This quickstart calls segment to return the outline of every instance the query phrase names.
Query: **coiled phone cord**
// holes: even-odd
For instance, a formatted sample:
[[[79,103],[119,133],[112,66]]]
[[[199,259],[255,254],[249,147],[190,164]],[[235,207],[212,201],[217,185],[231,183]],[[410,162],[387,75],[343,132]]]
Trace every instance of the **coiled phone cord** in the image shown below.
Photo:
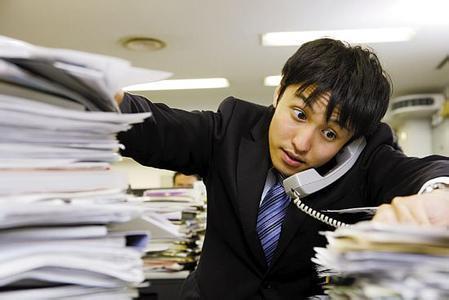
[[[308,206],[300,200],[300,194],[292,188],[292,193],[297,197],[292,200],[295,205],[302,211],[308,215],[324,223],[336,228],[349,226],[349,225],[340,221],[334,219],[319,212]]]

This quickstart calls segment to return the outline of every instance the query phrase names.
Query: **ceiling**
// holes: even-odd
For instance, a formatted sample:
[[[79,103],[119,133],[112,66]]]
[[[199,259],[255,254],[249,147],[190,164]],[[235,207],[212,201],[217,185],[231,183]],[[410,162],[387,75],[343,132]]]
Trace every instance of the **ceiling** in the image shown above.
[[[263,86],[264,76],[279,74],[284,63],[297,47],[261,47],[260,37],[263,32],[283,31],[322,30],[412,26],[418,32],[412,41],[367,45],[375,50],[394,83],[394,96],[424,92],[440,92],[449,85],[449,63],[437,71],[436,67],[449,53],[449,9],[437,6],[449,1],[441,0],[414,1],[410,0],[317,0],[311,1],[293,0],[139,0],[0,0],[0,34],[23,40],[41,46],[74,49],[120,57],[129,60],[135,66],[172,72],[173,79],[219,77],[229,78],[231,87],[219,89],[146,92],[141,93],[155,101],[186,109],[216,109],[221,100],[230,95],[262,104],[270,104],[274,88]],[[118,40],[126,36],[146,36],[161,39],[168,45],[165,49],[149,52],[130,51],[122,47]]]

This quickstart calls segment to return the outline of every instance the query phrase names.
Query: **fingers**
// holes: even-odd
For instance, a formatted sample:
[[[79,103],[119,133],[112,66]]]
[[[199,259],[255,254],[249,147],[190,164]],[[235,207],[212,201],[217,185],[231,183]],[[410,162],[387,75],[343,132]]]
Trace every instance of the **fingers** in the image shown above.
[[[124,94],[123,90],[119,90],[114,96],[114,98],[117,104],[120,105],[123,100]]]
[[[406,204],[402,203],[404,202],[399,199],[401,198],[396,198],[392,201],[391,206],[395,214],[395,216],[399,224],[400,223],[411,224],[415,223],[415,220],[412,213],[409,210]]]
[[[420,197],[412,196],[407,197],[398,197],[394,198],[391,204],[385,204],[380,206],[376,214],[373,219],[374,222],[378,222],[390,224],[394,224],[401,223],[405,224],[426,225],[430,225],[430,220],[423,202]]]
[[[429,216],[429,220],[432,225],[445,227],[449,229],[449,188],[444,190],[436,190],[430,193],[423,194],[425,197],[422,202]]]
[[[445,227],[449,226],[449,190],[437,190],[430,193],[419,194],[410,196],[394,198],[391,204],[387,204],[381,205],[373,219],[374,222],[378,222],[392,224],[402,223],[428,226],[428,225]]]
[[[395,212],[391,205],[386,204],[382,204],[384,205],[379,206],[377,211],[375,215],[372,220],[372,221],[381,223],[392,224],[398,223],[398,221],[396,217]]]
[[[412,196],[410,197],[398,197],[394,198],[392,202],[392,206],[395,211],[395,214],[400,224],[401,223],[408,224],[429,225],[430,223],[426,210],[421,199],[417,197]]]

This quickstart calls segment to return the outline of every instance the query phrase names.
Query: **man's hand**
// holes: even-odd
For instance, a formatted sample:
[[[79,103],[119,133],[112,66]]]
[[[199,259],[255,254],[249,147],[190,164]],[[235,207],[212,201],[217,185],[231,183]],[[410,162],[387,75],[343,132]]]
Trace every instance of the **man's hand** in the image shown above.
[[[120,105],[123,100],[124,94],[123,90],[121,90],[117,92],[114,96],[115,102],[116,100],[117,105]]]
[[[419,194],[405,197],[395,197],[390,204],[381,205],[373,219],[374,222],[378,222],[392,224],[400,223],[422,225],[445,226],[449,226],[449,190],[435,190],[430,193]]]

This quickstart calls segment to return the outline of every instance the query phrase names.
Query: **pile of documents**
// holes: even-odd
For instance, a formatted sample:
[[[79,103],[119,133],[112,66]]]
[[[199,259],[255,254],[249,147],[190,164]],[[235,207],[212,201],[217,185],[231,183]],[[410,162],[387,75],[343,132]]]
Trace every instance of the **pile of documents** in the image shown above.
[[[206,222],[206,194],[203,182],[197,182],[193,188],[178,188],[152,189],[144,192],[144,197],[137,198],[144,212],[139,225],[134,223],[133,227],[151,232],[151,243],[149,244],[144,257],[144,267],[146,279],[184,278],[196,267],[200,254],[204,237]]]
[[[120,159],[117,132],[130,128],[131,124],[143,121],[149,114],[119,115],[113,95],[124,82],[121,77],[141,74],[145,80],[154,80],[167,74],[134,69],[126,62],[118,59],[68,50],[41,48],[19,41],[0,36],[0,141],[0,299],[80,299],[129,299],[137,294],[135,286],[144,280],[143,265],[141,257],[148,241],[147,232],[131,231],[113,231],[108,228],[113,224],[128,222],[141,216],[143,210],[128,203],[125,192],[128,186],[126,175],[110,170],[110,163]]]
[[[333,299],[449,299],[449,232],[446,228],[379,224],[371,222],[362,222],[353,226],[340,228],[333,232],[324,232],[329,244],[326,248],[316,248],[316,256],[312,259],[317,265],[319,274],[327,278],[326,293]]]

